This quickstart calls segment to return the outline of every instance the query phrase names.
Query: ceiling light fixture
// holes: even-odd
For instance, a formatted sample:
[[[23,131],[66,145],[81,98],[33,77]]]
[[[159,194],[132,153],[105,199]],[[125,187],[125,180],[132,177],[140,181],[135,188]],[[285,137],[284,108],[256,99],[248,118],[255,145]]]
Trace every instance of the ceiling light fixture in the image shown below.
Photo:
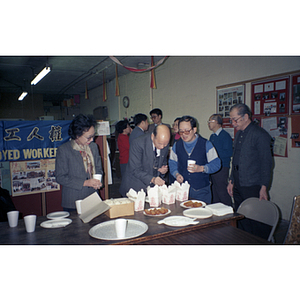
[[[31,81],[31,85],[35,85],[43,78],[51,71],[51,68],[48,66],[47,66]]]
[[[21,92],[23,93],[19,96],[18,100],[21,101],[26,97],[28,93],[26,92]]]

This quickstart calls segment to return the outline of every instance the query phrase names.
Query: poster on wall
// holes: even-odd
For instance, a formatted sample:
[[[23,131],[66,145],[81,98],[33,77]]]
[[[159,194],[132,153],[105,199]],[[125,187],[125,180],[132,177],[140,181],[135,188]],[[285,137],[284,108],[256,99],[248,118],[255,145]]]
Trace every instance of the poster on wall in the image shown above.
[[[300,74],[298,75],[292,76],[292,102],[291,113],[294,114],[299,114],[300,112]]]
[[[237,104],[241,103],[245,103],[245,85],[240,85],[238,86],[234,86],[226,88],[218,89],[217,90],[217,113],[221,115],[224,118],[229,120],[229,114],[231,107]]]
[[[12,196],[18,196],[36,193],[55,191],[60,190],[60,185],[56,182],[55,177],[55,159],[41,159],[43,160],[18,161],[10,162],[11,182],[12,192]]]
[[[279,78],[261,82],[252,83],[251,92],[251,109],[254,116],[262,116],[281,115],[285,115],[289,113],[289,77],[284,78]]]

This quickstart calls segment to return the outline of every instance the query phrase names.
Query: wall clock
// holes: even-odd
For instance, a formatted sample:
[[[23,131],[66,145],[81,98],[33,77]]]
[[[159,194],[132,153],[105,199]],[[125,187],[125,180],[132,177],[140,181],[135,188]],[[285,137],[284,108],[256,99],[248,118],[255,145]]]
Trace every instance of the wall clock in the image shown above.
[[[123,99],[123,106],[126,108],[130,107],[129,106],[130,100],[129,102],[129,97],[125,96]]]

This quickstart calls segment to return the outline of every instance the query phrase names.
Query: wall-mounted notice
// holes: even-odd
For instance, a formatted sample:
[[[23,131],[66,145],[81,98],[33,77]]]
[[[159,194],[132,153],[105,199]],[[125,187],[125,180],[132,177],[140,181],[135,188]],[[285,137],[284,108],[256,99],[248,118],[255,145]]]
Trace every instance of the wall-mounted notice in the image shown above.
[[[230,108],[234,105],[240,103],[245,103],[245,87],[244,85],[240,85],[238,86],[234,86],[226,88],[218,89],[217,90],[217,113],[221,115],[224,118],[228,118],[229,120],[229,116]]]
[[[288,96],[289,88],[289,76],[284,78],[279,78],[262,82],[252,83],[251,96],[251,106],[252,112],[254,116],[262,116],[281,115],[285,115],[289,113],[289,94]],[[300,104],[300,97],[299,99],[299,106]],[[300,86],[299,89],[300,92]]]
[[[27,161],[20,161],[10,162],[11,182],[12,196],[26,195],[26,194],[56,191],[60,189],[60,185],[56,182],[55,177],[55,159],[43,159],[45,160]]]

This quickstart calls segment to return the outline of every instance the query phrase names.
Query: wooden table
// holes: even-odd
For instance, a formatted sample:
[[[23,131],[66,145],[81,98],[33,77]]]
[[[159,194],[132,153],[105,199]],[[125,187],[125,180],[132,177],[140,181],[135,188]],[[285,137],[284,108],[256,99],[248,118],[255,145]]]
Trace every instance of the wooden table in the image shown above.
[[[126,216],[127,219],[135,219],[144,222],[148,225],[148,231],[139,237],[133,239],[113,241],[102,240],[93,238],[89,234],[89,229],[100,223],[111,219],[104,214],[97,217],[88,223],[83,223],[76,213],[73,213],[68,217],[73,220],[71,224],[63,228],[45,229],[39,225],[48,218],[38,216],[35,233],[27,233],[25,229],[24,220],[19,220],[18,226],[14,228],[10,228],[7,221],[0,223],[0,244],[29,245],[83,245],[136,244],[158,244],[238,244],[263,244],[268,242],[235,228],[236,222],[244,217],[235,213],[219,217],[215,216],[205,219],[199,219],[199,224],[182,227],[173,227],[162,224],[158,226],[157,221],[164,217],[152,217],[146,216],[141,212],[135,212],[134,216]],[[180,202],[176,201],[176,203],[171,205],[163,205],[171,210],[171,215],[181,215],[184,209],[180,206]]]

